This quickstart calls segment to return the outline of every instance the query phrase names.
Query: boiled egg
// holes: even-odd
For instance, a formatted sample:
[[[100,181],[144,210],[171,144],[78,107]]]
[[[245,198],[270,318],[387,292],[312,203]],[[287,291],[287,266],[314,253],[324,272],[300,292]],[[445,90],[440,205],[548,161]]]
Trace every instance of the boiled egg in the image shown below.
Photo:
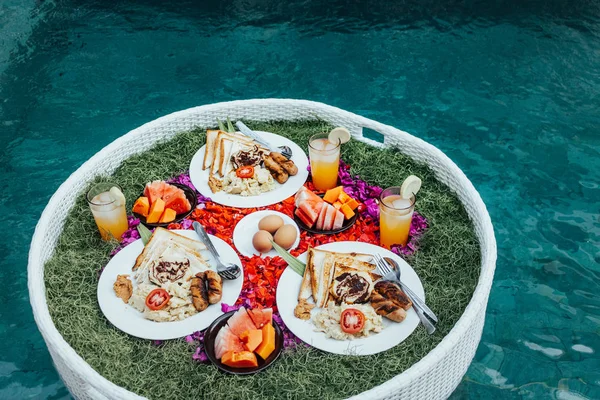
[[[278,229],[284,225],[284,220],[278,215],[269,215],[264,217],[259,221],[258,225],[258,229],[266,231],[274,235]]]
[[[253,246],[258,252],[262,253],[266,253],[272,249],[272,245],[271,240],[273,240],[273,236],[268,231],[264,230],[260,230],[254,234],[252,241]]]
[[[291,248],[296,240],[297,236],[297,232],[296,227],[290,224],[287,224],[280,227],[275,234],[274,238],[274,242],[282,247],[287,250]]]

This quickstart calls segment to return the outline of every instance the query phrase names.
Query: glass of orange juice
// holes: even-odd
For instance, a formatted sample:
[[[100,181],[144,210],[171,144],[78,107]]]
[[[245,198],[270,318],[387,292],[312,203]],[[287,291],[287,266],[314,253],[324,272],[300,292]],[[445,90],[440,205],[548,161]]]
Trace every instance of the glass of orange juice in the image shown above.
[[[380,242],[381,246],[389,249],[393,245],[406,245],[408,238],[416,199],[414,193],[408,199],[402,196],[401,187],[397,186],[388,188],[382,191],[379,201],[380,221]]]
[[[120,186],[115,183],[109,182],[101,182],[93,185],[89,190],[86,196],[89,205],[103,240],[107,240],[114,238],[120,241],[124,232],[128,229],[128,222],[126,213],[125,200]]]
[[[309,141],[309,153],[312,178],[315,188],[320,191],[324,191],[337,187],[341,140],[339,140],[335,143],[330,141],[328,133],[321,133],[311,137]]]

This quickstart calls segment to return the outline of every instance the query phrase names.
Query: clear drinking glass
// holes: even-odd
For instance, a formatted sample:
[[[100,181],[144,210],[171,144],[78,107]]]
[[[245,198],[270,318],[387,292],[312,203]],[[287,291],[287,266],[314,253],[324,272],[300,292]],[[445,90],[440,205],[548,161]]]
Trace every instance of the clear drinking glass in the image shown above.
[[[329,142],[328,133],[321,133],[311,137],[309,141],[309,152],[312,180],[316,189],[320,191],[325,191],[337,186],[339,165],[340,149],[340,142],[336,143]]]
[[[414,195],[407,199],[402,197],[400,187],[398,186],[388,188],[382,191],[379,201],[380,219],[380,242],[381,246],[389,249],[392,245],[399,244],[404,246],[407,243],[416,199]]]
[[[96,183],[91,187],[86,196],[89,205],[103,240],[107,240],[114,238],[120,241],[124,232],[128,229],[128,223],[125,204],[120,204],[111,196],[110,191],[111,187],[116,187],[122,192],[121,187],[115,183],[109,182]]]

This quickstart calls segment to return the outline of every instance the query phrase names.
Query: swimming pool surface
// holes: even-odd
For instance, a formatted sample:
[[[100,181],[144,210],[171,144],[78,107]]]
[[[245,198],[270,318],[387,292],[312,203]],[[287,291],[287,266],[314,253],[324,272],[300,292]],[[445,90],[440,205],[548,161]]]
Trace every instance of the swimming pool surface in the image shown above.
[[[273,97],[310,99],[330,104],[403,129],[439,147],[461,167],[482,195],[492,217],[498,242],[498,263],[481,344],[466,377],[452,398],[518,398],[599,399],[600,391],[600,4],[596,1],[306,1],[300,2],[260,1],[176,1],[61,1],[1,0],[0,5],[0,90],[1,180],[4,191],[0,199],[4,234],[0,246],[0,278],[4,288],[0,293],[0,399],[40,398],[57,399],[70,397],[55,371],[31,313],[26,284],[27,252],[36,221],[52,193],[81,164],[108,143],[137,126],[171,112],[203,104],[239,99]]]

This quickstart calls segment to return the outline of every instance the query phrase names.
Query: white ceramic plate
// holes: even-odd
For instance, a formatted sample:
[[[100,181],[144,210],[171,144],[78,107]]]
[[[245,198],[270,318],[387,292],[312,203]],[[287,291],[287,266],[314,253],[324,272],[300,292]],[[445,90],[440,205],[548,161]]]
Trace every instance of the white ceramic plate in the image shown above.
[[[116,327],[126,333],[139,338],[155,340],[162,340],[179,338],[206,328],[219,316],[223,314],[221,310],[221,302],[232,305],[237,299],[241,291],[243,280],[243,273],[235,280],[223,280],[223,295],[220,303],[211,305],[205,310],[181,321],[169,322],[156,322],[145,319],[141,312],[126,304],[114,294],[113,286],[118,274],[128,274],[133,278],[132,268],[138,255],[143,251],[143,245],[141,239],[127,246],[114,256],[107,265],[101,275],[97,292],[99,305],[106,318]],[[242,264],[234,249],[224,241],[214,236],[208,235],[224,262],[234,262],[242,268]],[[196,233],[190,230],[175,230],[176,233],[198,240]],[[203,251],[202,254],[210,264],[214,265],[212,255],[207,251]],[[137,283],[132,279],[133,287]]]
[[[297,175],[289,177],[288,181],[281,185],[275,181],[273,190],[256,196],[244,196],[232,194],[228,194],[222,191],[214,194],[208,186],[209,170],[202,170],[205,149],[205,145],[194,155],[190,164],[189,171],[190,177],[193,184],[202,195],[211,198],[212,201],[227,206],[242,208],[247,208],[267,206],[280,202],[295,194],[298,190],[305,182],[308,176],[307,166],[309,162],[304,150],[291,140],[275,134],[267,132],[256,131],[261,137],[275,148],[279,146],[286,145],[290,147],[292,151],[292,158],[298,169]]]
[[[324,351],[337,354],[368,355],[385,351],[401,343],[412,333],[419,324],[419,320],[413,308],[408,310],[406,319],[398,324],[383,317],[383,324],[384,328],[381,332],[365,338],[343,341],[333,339],[326,337],[325,333],[314,331],[314,325],[310,321],[298,319],[294,315],[294,309],[297,304],[297,298],[300,288],[302,277],[288,267],[283,272],[277,287],[277,305],[282,318],[285,324],[295,335],[308,344]],[[400,257],[388,250],[368,243],[344,241],[325,244],[317,247],[319,249],[341,252],[355,252],[369,254],[377,253],[383,256],[392,258],[398,262],[401,268],[402,280],[418,295],[425,299],[423,286],[414,270]],[[301,261],[306,262],[306,252],[298,257]],[[311,311],[313,316],[320,310],[316,308]]]
[[[284,220],[284,224],[289,224],[294,226],[297,232],[297,237],[290,250],[295,248],[299,245],[300,239],[300,231],[297,225],[293,219],[286,215],[276,211],[265,210],[251,213],[246,216],[239,221],[236,226],[233,233],[233,242],[239,253],[248,257],[255,255],[274,257],[278,255],[276,251],[273,249],[266,253],[260,253],[252,246],[252,239],[255,233],[258,232],[258,224],[261,219],[269,215],[278,215]]]

